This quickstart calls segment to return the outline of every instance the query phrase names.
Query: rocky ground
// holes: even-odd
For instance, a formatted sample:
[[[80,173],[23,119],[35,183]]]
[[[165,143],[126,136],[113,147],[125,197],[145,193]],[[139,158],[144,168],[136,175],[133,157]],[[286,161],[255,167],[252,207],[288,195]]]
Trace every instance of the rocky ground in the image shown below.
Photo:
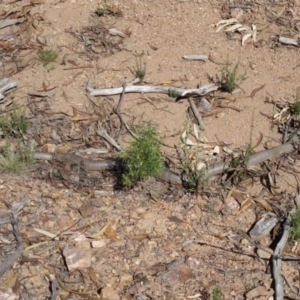
[[[114,1],[73,0],[69,1],[0,1],[0,25],[7,19],[16,20],[14,25],[0,27],[0,76],[16,82],[18,86],[7,94],[1,102],[3,115],[16,107],[25,112],[30,121],[29,132],[21,138],[27,144],[34,140],[38,151],[72,152],[91,159],[117,157],[118,150],[95,133],[97,128],[105,129],[113,138],[120,127],[119,118],[114,109],[119,103],[120,95],[93,97],[86,91],[87,87],[98,89],[121,87],[135,79],[137,69],[145,69],[146,75],[138,85],[193,89],[213,82],[218,84],[226,61],[239,64],[239,74],[245,74],[247,79],[240,84],[238,93],[231,95],[218,91],[205,96],[213,108],[202,112],[205,127],[197,141],[194,137],[189,158],[192,162],[198,152],[204,153],[207,162],[223,161],[230,150],[244,154],[249,144],[257,146],[255,152],[282,144],[282,137],[274,118],[276,112],[293,104],[300,90],[298,82],[300,69],[298,41],[299,37],[300,1],[256,1],[252,3],[227,1],[132,0]],[[296,146],[293,153],[255,168],[245,181],[234,180],[229,183],[220,175],[209,181],[196,193],[181,186],[150,179],[126,191],[116,188],[116,180],[112,172],[85,172],[80,174],[79,185],[70,184],[70,164],[37,161],[30,170],[22,174],[1,173],[0,198],[1,217],[0,222],[1,269],[0,299],[166,299],[275,299],[271,255],[280,237],[282,221],[262,239],[255,239],[248,234],[256,221],[267,215],[285,218],[293,206],[298,187],[299,163]],[[188,128],[193,129],[192,120],[187,126],[189,101],[185,98],[178,101],[164,93],[125,93],[121,108],[122,116],[129,127],[147,121],[158,127],[163,141],[163,152],[171,168],[179,173],[183,146],[182,135]],[[285,299],[300,299],[297,289],[300,283],[299,260],[283,261],[282,270]],[[52,50],[59,55],[54,62],[45,65],[40,58],[44,50]],[[296,258],[300,251],[296,244],[287,244],[283,255]],[[117,140],[122,149],[128,147],[131,135],[123,133]],[[191,54],[207,55],[206,61],[189,61],[182,57]],[[10,211],[18,211],[18,222],[13,228]],[[86,148],[105,149],[106,154],[87,153]],[[279,37],[293,38],[295,45],[280,43]],[[236,18],[223,28],[219,21]],[[15,252],[11,267],[4,265]],[[15,235],[20,238],[19,253]],[[17,210],[16,203],[22,206]]]

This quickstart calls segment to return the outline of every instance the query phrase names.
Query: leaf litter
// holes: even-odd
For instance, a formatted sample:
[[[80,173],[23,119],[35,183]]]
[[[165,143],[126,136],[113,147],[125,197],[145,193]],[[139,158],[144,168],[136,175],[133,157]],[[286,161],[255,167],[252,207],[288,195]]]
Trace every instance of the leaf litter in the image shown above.
[[[272,204],[241,194],[247,191],[249,184],[237,186],[239,195],[225,192],[228,186],[213,185],[197,198],[184,193],[175,204],[169,197],[174,197],[175,193],[161,194],[155,204],[145,201],[145,192],[141,185],[129,194],[119,192],[116,200],[111,189],[104,197],[91,192],[88,205],[74,205],[74,200],[79,204],[86,200],[77,186],[71,190],[68,181],[70,177],[64,173],[69,167],[65,165],[61,168],[56,182],[64,180],[68,189],[58,189],[42,180],[38,180],[38,188],[27,175],[23,177],[24,186],[19,187],[16,179],[3,176],[1,189],[4,196],[11,201],[15,197],[21,197],[26,193],[31,193],[30,206],[26,206],[23,211],[20,224],[25,242],[33,247],[24,252],[15,271],[23,276],[8,274],[9,284],[1,287],[7,288],[6,293],[13,295],[8,286],[18,289],[20,281],[32,295],[49,295],[49,283],[56,279],[59,287],[58,292],[61,297],[76,295],[83,298],[98,299],[100,294],[103,299],[142,297],[160,297],[164,295],[168,298],[183,297],[204,299],[212,286],[211,278],[219,273],[233,281],[239,281],[244,285],[255,277],[259,278],[262,288],[255,288],[246,296],[250,299],[264,295],[268,296],[272,295],[270,280],[267,274],[255,271],[260,267],[259,262],[253,259],[256,244],[243,239],[243,234],[231,230],[230,224],[238,221],[246,233],[248,227],[238,216],[246,212],[252,220],[259,219],[262,207],[267,210],[271,209],[284,214],[289,205],[288,195],[274,191],[265,198]],[[58,114],[49,110],[48,102],[51,98],[47,85],[43,84],[43,94],[28,95],[31,111],[36,118],[32,135],[37,137],[40,147],[56,147],[58,143],[65,152],[88,145],[96,145],[111,150],[110,146],[95,134],[95,122],[101,118],[103,128],[112,135],[119,128],[118,119],[111,120],[111,107],[107,99],[86,112],[73,109],[73,115]],[[182,137],[184,143],[196,154],[196,148],[205,154],[205,158],[223,160],[222,143],[213,146],[199,134],[198,126],[193,125],[193,137],[188,138],[186,131]],[[221,196],[231,200],[235,198],[239,205],[237,215],[232,210],[226,215],[228,219],[221,218],[212,210],[207,214],[210,205],[214,206],[215,198]],[[273,241],[268,233],[260,243],[268,246]],[[37,275],[46,278],[49,273],[56,276],[47,282],[39,281]],[[99,218],[92,223],[90,219],[90,207]],[[228,261],[233,264],[237,263],[241,265],[240,269],[228,267]],[[198,282],[193,281],[198,275],[201,280],[201,290]],[[97,240],[100,247],[91,248]],[[49,174],[43,178],[54,179],[53,172],[50,178]],[[11,251],[12,247],[8,243],[6,250]],[[278,169],[275,164],[267,167]],[[37,211],[32,212],[32,207],[36,207]],[[236,273],[243,274],[237,278]],[[92,183],[88,190],[96,184]],[[249,203],[253,209],[249,210]]]

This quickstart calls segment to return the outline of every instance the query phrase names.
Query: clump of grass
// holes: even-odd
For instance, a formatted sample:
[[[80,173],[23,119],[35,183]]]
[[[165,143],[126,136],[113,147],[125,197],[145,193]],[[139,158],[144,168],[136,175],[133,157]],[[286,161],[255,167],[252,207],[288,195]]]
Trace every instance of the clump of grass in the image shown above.
[[[220,288],[219,287],[215,287],[212,292],[212,300],[219,300],[223,299],[224,296]]]
[[[145,180],[151,176],[157,177],[162,173],[164,162],[163,156],[160,148],[162,143],[159,134],[158,130],[149,123],[144,123],[134,127],[133,130],[137,137],[132,141],[128,149],[124,150],[121,156],[126,166],[125,171],[122,177],[122,183],[125,188],[129,188],[139,181]]]
[[[4,136],[7,137],[21,138],[27,131],[29,126],[29,121],[27,117],[26,119],[25,112],[21,112],[16,109],[15,108],[10,116],[1,116],[0,119],[0,127]]]
[[[21,173],[28,170],[33,161],[34,160],[32,151],[29,150],[29,148],[18,146],[14,153],[7,142],[7,145],[2,149],[2,153],[0,155],[0,170],[4,172]]]
[[[96,11],[95,12],[99,17],[103,16],[107,11],[107,9],[102,7],[97,7]]]
[[[291,110],[293,114],[298,116],[299,114],[300,116],[300,97],[298,94],[293,105],[292,106]]]
[[[140,53],[136,53],[134,54],[135,58],[136,66],[134,68],[135,76],[140,79],[143,80],[146,74],[146,62],[143,62],[143,60],[144,52]]]
[[[297,240],[300,240],[300,208],[298,208],[298,209],[292,216],[291,230],[290,233],[289,238],[290,242],[293,242]]]
[[[221,71],[221,88],[225,91],[231,93],[244,81],[247,79],[246,73],[240,75],[238,71],[239,67],[239,63],[237,63],[233,66],[231,62],[227,60],[225,65]]]
[[[48,49],[50,50],[44,50],[39,54],[38,58],[43,64],[45,66],[52,62],[56,60],[58,56],[58,51],[53,49]]]

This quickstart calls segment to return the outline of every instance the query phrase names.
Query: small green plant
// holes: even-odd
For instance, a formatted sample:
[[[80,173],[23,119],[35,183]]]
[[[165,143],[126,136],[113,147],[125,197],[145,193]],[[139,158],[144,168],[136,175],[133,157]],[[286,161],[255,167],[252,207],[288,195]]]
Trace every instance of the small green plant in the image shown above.
[[[255,145],[253,148],[253,138],[254,118],[254,113],[255,109],[253,109],[252,113],[252,117],[250,131],[249,142],[246,147],[246,150],[233,159],[230,166],[234,169],[233,175],[230,177],[234,179],[233,180],[237,179],[237,181],[243,181],[247,179],[249,174],[248,172],[247,174],[247,165],[249,161],[251,155],[255,154],[254,148],[259,145]]]
[[[247,149],[243,152],[245,153],[240,154],[235,158],[232,161],[230,166],[234,169],[233,174],[229,177],[232,178],[235,183],[241,182],[249,178],[249,174],[247,171],[247,165],[249,161],[251,155],[255,153],[251,143],[249,143],[246,148]]]
[[[169,97],[173,98],[177,98],[181,96],[181,94],[177,92],[177,91],[173,89],[169,89],[168,94]]]
[[[144,55],[144,52],[140,53],[136,53],[134,54],[135,58],[136,66],[134,68],[135,76],[140,79],[143,80],[146,74],[146,62],[143,63],[143,59],[142,59]]]
[[[0,155],[0,170],[4,172],[21,173],[29,169],[30,165],[32,164],[34,159],[32,151],[25,147],[18,146],[14,153],[7,142],[7,145],[2,149],[2,153]]]
[[[15,108],[10,116],[1,116],[0,119],[0,127],[4,136],[7,137],[21,138],[27,131],[29,126],[29,121],[27,117],[26,119],[25,112],[21,112],[16,109]]]
[[[297,240],[300,240],[300,208],[298,208],[298,209],[292,216],[291,230],[290,233],[289,238],[290,242],[293,242]]]
[[[157,177],[161,175],[163,168],[164,163],[164,159],[160,148],[162,143],[160,138],[159,133],[156,128],[149,123],[144,123],[134,127],[133,130],[137,137],[132,141],[128,149],[124,150],[121,155],[122,158],[126,166],[125,171],[122,177],[122,183],[125,188],[129,188],[139,181],[144,180],[151,176]]]
[[[297,95],[297,96],[293,105],[292,106],[291,110],[293,114],[298,116],[299,114],[300,116],[300,95]]]
[[[58,56],[58,51],[53,49],[48,49],[50,50],[44,50],[39,54],[38,58],[43,64],[45,66],[52,62],[56,60]]]
[[[227,60],[225,65],[221,71],[221,88],[225,91],[231,93],[239,86],[239,84],[246,80],[247,78],[246,74],[238,74],[239,64],[240,63],[236,63],[233,67],[232,64],[229,60]]]
[[[215,287],[212,292],[212,300],[219,300],[223,299],[224,296],[220,288],[219,287]]]
[[[184,126],[184,131],[181,136],[181,140],[183,143],[182,149],[183,153],[182,160],[182,168],[185,174],[185,178],[186,186],[190,191],[198,193],[202,189],[205,184],[207,180],[205,176],[207,169],[207,163],[202,160],[198,158],[201,153],[201,135],[200,137],[201,129],[197,130],[191,123],[189,116],[186,113],[186,120]],[[192,134],[192,127],[194,130],[194,137],[197,141],[195,143],[191,143],[190,137]]]
[[[99,17],[103,16],[107,11],[107,9],[102,7],[97,7],[96,11],[95,12]]]
[[[207,211],[215,214],[216,212],[216,211],[212,205],[208,203],[207,202],[204,206],[204,209]]]

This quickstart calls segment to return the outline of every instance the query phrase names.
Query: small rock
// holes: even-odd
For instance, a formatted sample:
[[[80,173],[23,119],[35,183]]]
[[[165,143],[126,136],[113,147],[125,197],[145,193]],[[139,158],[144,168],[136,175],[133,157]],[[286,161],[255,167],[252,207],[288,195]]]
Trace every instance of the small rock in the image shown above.
[[[162,274],[161,278],[164,284],[172,288],[173,289],[175,289],[193,276],[191,269],[185,264],[180,264]]]
[[[89,250],[82,248],[76,247],[72,247],[68,249],[64,249],[63,253],[69,271],[71,272],[77,269],[89,268],[91,265],[91,254]]]
[[[101,299],[104,300],[120,300],[120,297],[117,291],[111,287],[104,287],[101,291]]]
[[[261,249],[257,249],[257,253],[260,258],[265,259],[270,259],[272,254],[269,253]],[[272,251],[273,254],[273,250],[271,249],[268,250]]]
[[[106,244],[105,240],[95,240],[97,241],[92,241],[91,246],[94,248],[101,248],[106,246]]]

